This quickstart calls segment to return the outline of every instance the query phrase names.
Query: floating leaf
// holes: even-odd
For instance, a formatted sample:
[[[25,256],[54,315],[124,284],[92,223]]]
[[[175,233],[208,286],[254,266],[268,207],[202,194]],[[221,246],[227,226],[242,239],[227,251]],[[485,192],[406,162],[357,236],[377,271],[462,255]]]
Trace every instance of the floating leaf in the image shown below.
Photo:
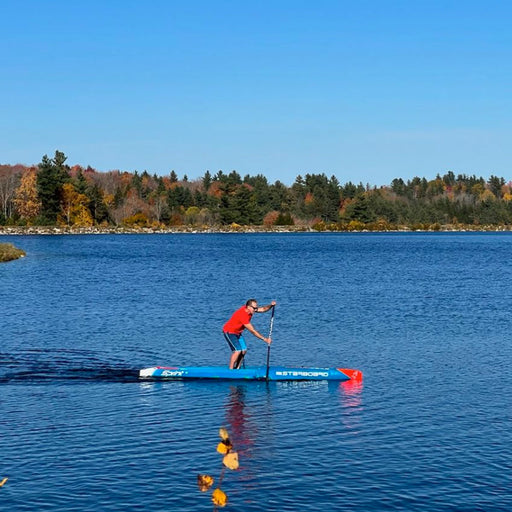
[[[229,440],[229,435],[228,431],[224,428],[223,427],[219,429],[219,436],[220,436],[222,440]]]
[[[227,454],[231,450],[233,446],[229,440],[229,439],[220,442],[217,447],[217,452],[218,452],[222,454]]]
[[[227,454],[226,454],[223,459],[223,464],[230,469],[235,470],[239,468],[238,453],[236,452],[231,452]]]
[[[197,477],[197,481],[199,488],[201,492],[206,492],[212,485],[214,481],[213,477],[209,475],[202,475],[200,473]]]
[[[221,490],[222,489],[216,488],[212,494],[212,500],[214,504],[218,506],[223,507],[226,505],[227,501],[227,495]]]
[[[4,478],[1,482],[0,480],[0,487],[1,487],[7,482],[8,478]]]

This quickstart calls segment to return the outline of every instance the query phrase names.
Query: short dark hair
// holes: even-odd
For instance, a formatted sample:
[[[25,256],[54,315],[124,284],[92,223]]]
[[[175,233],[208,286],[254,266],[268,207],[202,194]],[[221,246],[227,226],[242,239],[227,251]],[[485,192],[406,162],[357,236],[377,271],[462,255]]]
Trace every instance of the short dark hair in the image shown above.
[[[250,299],[246,302],[246,306],[251,306],[251,302],[252,303],[256,302],[257,304],[257,300],[255,299]]]

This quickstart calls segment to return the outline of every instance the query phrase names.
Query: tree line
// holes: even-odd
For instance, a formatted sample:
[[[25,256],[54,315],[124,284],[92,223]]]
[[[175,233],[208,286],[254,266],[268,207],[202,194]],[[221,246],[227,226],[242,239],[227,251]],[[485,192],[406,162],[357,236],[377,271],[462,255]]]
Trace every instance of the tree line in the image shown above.
[[[270,184],[263,174],[241,176],[236,170],[226,174],[220,170],[214,174],[207,170],[201,178],[190,181],[185,174],[181,179],[173,170],[166,176],[152,175],[145,171],[123,172],[119,171],[99,172],[90,167],[67,166],[65,153],[56,150],[53,159],[45,155],[37,166],[0,165],[0,225],[56,225],[73,227],[112,226],[142,227],[191,226],[211,227],[231,225],[248,226],[305,226],[321,230],[397,229],[404,226],[414,229],[435,229],[445,225],[497,226],[512,225],[512,183],[493,175],[486,179],[472,175],[447,173],[432,180],[416,177],[407,181],[397,177],[388,185],[379,187],[348,182],[342,185],[335,176],[328,177],[325,173],[298,175],[290,187],[279,181]]]

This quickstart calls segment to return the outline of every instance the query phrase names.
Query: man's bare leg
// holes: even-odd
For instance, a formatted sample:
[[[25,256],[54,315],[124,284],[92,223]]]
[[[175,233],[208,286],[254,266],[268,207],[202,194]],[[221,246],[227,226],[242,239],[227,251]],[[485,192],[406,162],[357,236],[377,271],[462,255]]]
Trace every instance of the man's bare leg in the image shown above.
[[[243,351],[239,352],[239,355],[234,367],[235,369],[239,369],[242,365],[242,363],[246,353],[246,351]]]
[[[241,351],[233,351],[231,355],[229,365],[229,369],[237,369],[236,364],[240,355],[243,352]]]

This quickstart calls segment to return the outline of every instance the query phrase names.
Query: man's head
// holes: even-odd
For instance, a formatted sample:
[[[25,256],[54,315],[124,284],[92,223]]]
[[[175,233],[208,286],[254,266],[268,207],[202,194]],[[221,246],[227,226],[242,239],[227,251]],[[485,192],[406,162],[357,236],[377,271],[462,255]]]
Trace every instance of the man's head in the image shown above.
[[[252,311],[253,312],[257,310],[258,306],[257,301],[254,299],[249,299],[246,303],[246,307],[251,309]]]

